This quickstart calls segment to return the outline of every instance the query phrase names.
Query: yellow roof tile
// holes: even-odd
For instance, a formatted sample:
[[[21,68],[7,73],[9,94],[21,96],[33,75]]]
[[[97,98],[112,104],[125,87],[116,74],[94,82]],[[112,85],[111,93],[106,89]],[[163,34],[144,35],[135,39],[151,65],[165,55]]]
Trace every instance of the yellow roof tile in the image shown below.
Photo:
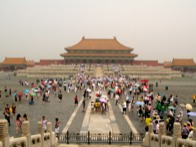
[[[23,58],[12,58],[6,57],[2,63],[2,65],[9,65],[9,64],[13,65],[26,64],[27,64],[26,60],[23,56]]]

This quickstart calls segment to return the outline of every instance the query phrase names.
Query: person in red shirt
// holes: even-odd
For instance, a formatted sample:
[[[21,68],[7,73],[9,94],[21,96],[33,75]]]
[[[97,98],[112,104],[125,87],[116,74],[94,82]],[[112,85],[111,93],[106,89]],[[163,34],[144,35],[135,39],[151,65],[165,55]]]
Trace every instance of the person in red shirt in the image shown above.
[[[75,107],[78,106],[78,99],[77,94],[74,99]]]

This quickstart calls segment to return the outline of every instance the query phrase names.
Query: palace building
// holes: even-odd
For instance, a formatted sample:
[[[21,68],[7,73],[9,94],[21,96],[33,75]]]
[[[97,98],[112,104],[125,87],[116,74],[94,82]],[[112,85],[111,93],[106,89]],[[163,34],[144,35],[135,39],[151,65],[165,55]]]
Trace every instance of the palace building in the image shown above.
[[[178,59],[174,58],[171,63],[170,67],[175,70],[179,70],[183,72],[190,71],[195,72],[196,70],[196,64],[192,58],[190,59]]]
[[[75,63],[73,64],[82,63],[101,63],[110,64],[114,63],[121,64],[132,64],[134,60],[134,58],[138,56],[137,54],[132,53],[133,49],[122,44],[114,37],[113,39],[86,39],[84,36],[81,41],[74,45],[70,47],[66,47],[65,50],[67,52],[60,54],[64,59],[65,64]]]
[[[8,71],[12,71],[20,69],[25,69],[27,66],[27,59],[26,61],[25,57],[18,58],[14,57],[6,57],[2,63],[1,64],[1,70]]]

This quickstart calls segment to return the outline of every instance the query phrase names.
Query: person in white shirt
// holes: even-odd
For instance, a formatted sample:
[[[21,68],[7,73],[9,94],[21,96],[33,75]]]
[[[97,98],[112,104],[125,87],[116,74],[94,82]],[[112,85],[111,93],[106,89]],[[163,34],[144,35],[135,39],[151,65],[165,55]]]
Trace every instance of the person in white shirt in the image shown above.
[[[156,134],[160,133],[159,132],[159,124],[158,120],[155,121],[156,127]]]
[[[126,114],[126,111],[127,105],[125,100],[123,103],[123,110],[122,114]]]
[[[193,128],[192,126],[189,130],[188,140],[192,140],[193,136]]]
[[[45,117],[46,116],[42,116],[42,127],[45,133],[47,130],[47,121]]]
[[[118,94],[115,95],[116,105],[118,104],[119,96]]]

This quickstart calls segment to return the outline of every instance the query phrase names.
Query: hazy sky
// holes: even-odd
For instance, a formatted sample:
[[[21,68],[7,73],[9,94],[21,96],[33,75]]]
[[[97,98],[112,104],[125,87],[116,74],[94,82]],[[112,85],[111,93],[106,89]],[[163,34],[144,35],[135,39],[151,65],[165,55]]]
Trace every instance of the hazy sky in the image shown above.
[[[32,59],[36,61],[40,59],[63,59],[59,54],[64,52],[64,47],[71,46],[80,41],[83,36],[87,38],[113,38],[114,36],[123,44],[129,47],[134,47],[134,52],[139,56],[135,59],[145,59],[158,60],[161,62],[167,60],[171,61],[174,58],[193,58],[196,63],[196,0],[0,0],[0,62],[2,62],[6,56],[9,57],[25,57],[29,60]]]

